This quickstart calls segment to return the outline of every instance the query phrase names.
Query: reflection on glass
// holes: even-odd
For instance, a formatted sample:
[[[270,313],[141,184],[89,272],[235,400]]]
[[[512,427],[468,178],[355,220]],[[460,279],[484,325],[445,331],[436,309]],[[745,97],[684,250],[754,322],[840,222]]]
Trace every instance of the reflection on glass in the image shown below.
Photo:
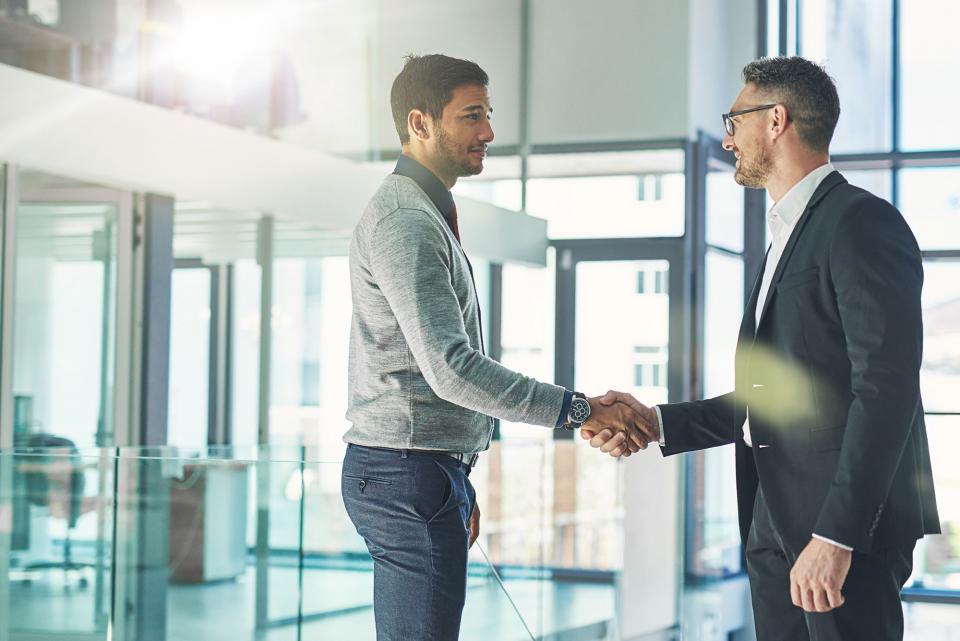
[[[49,434],[67,438],[80,447],[92,446],[112,433],[116,290],[116,206],[112,204],[82,204],[25,202],[18,208],[15,243],[15,271],[13,359],[13,390],[16,419],[14,429],[18,443],[32,434]]]
[[[576,303],[575,388],[589,395],[601,394],[611,388],[630,393],[648,405],[667,401],[669,310],[669,264],[665,261],[631,261],[579,262],[576,268]],[[561,542],[555,542],[554,548],[564,550],[564,565],[604,569],[622,568],[623,505],[621,491],[622,468],[608,457],[600,456],[582,439],[574,438],[575,457],[557,451],[556,466],[567,465],[555,475],[559,478],[576,478],[575,497],[565,514],[559,511],[553,516],[557,522],[566,524],[566,540],[572,541],[568,549],[561,549]],[[617,489],[599,497],[594,490],[599,486]],[[596,313],[609,308],[612,301],[618,313]]]
[[[211,271],[207,268],[177,268],[172,272],[171,293],[170,363],[167,438],[168,444],[181,447],[202,447],[207,443],[208,434],[211,298]]]
[[[331,153],[361,156],[366,150],[383,146],[373,141],[370,119],[358,116],[348,128],[337,122],[342,113],[365,114],[370,112],[371,45],[380,26],[374,14],[375,4],[368,1],[332,0],[322,2],[265,4],[257,0],[233,0],[229,3],[204,0],[121,0],[76,2],[52,0],[13,0],[5,3],[0,22],[0,63],[107,91],[243,129],[266,133],[283,140]],[[393,129],[385,118],[383,125],[386,131]]]
[[[35,437],[31,444],[42,449],[0,452],[0,510],[8,515],[8,529],[0,554],[7,554],[8,575],[0,577],[0,598],[9,598],[9,620],[0,620],[0,637],[9,632],[13,639],[32,634],[45,638],[56,635],[106,640],[111,609],[110,571],[112,551],[114,466],[112,458],[80,453],[75,447],[47,439],[48,447]]]
[[[5,3],[2,20],[4,46],[0,48],[0,63],[105,90],[132,98],[137,97],[141,57],[141,28],[147,20],[145,3],[134,0],[120,0],[109,2],[25,1]]]
[[[955,26],[960,22],[960,4],[952,0],[910,0],[901,4],[900,14],[901,64],[901,147],[908,150],[927,149],[955,149],[960,147],[960,129],[954,126],[943,126],[940,116],[943,106],[960,102],[960,85],[955,80],[960,63],[960,40],[956,36]]]
[[[922,249],[932,250],[941,249],[952,249],[960,247],[960,168],[955,167],[905,169],[900,171],[899,207],[913,231]]]
[[[924,334],[923,364],[921,371],[921,388],[925,411],[936,412],[960,412],[960,400],[957,395],[960,385],[960,261],[929,261],[924,264],[923,310]]]
[[[892,0],[804,0],[801,4],[801,55],[825,65],[827,71],[835,80],[840,99],[841,113],[831,146],[833,153],[888,150],[892,148],[891,132],[892,106],[891,89],[892,51]]]

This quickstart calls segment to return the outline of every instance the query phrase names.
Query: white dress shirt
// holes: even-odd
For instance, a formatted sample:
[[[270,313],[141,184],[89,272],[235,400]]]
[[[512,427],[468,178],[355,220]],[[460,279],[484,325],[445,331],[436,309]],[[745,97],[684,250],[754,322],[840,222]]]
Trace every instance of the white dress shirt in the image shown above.
[[[776,203],[772,206],[767,215],[772,241],[768,251],[760,287],[754,320],[755,328],[758,327],[774,274],[791,235],[811,198],[824,179],[836,169],[829,162],[813,170],[797,183]],[[743,439],[748,446],[753,446],[750,430],[749,411],[743,426]],[[659,444],[665,446],[665,429],[659,406],[655,406],[661,433]],[[848,550],[853,548],[825,538],[813,533],[814,537],[828,542]]]

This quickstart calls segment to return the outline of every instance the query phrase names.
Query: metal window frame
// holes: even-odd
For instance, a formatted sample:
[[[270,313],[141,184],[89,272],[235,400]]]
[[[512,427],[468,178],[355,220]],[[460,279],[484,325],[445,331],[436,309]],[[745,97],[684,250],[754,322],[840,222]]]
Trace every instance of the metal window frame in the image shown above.
[[[19,178],[17,165],[5,164],[0,167],[2,186],[0,205],[0,450],[12,448],[13,444],[13,426],[12,363],[14,304],[14,265],[15,259],[14,244],[17,206],[19,201]]]

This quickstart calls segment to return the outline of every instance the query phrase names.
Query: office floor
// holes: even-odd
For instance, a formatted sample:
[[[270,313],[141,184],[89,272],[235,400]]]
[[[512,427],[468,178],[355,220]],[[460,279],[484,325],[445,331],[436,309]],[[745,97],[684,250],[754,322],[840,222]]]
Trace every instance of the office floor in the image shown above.
[[[168,592],[167,640],[201,639],[205,641],[296,641],[297,633],[296,619],[297,607],[297,573],[294,568],[278,567],[270,571],[269,618],[276,624],[258,634],[254,632],[255,600],[255,576],[252,569],[237,580],[198,585],[172,584]],[[583,583],[558,583],[534,579],[508,579],[507,589],[535,636],[553,635],[564,641],[592,641],[605,638],[607,625],[613,614],[613,589],[610,585]],[[79,589],[75,576],[65,588],[61,573],[53,572],[26,585],[15,579],[10,585],[12,641],[23,633],[48,634],[61,638],[64,633],[107,639],[103,619],[98,626],[93,617],[95,591],[92,581],[86,589]],[[373,579],[369,573],[344,570],[309,570],[304,572],[304,639],[349,639],[359,641],[373,638],[373,620],[369,597]],[[496,582],[483,578],[471,578],[461,641],[487,640],[518,641],[529,639],[520,619]],[[905,605],[907,628],[905,641],[960,641],[960,606],[919,604]]]

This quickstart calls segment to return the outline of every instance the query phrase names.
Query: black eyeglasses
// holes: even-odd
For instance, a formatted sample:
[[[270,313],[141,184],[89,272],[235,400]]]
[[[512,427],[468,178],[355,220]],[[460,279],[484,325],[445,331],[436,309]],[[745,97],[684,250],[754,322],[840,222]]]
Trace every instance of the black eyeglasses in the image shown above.
[[[722,114],[723,121],[725,130],[728,135],[733,136],[735,131],[735,128],[733,118],[745,114],[768,109],[775,107],[778,103],[773,103],[747,109]]]

